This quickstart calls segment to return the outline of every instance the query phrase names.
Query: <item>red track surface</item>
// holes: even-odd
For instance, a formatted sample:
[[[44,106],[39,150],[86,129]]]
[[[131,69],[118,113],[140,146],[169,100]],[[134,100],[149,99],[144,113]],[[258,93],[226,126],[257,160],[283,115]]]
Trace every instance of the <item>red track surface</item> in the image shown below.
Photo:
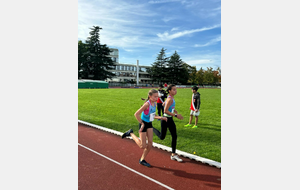
[[[94,152],[78,145],[78,189],[86,190],[91,189],[95,190],[98,189],[113,190],[122,189],[141,190],[166,189],[166,188],[113,162],[97,154],[101,154],[159,182],[173,189],[182,189],[186,190],[191,189],[197,189],[210,190],[221,189],[221,169],[220,169],[182,157],[183,163],[176,162],[170,159],[170,153],[153,147],[145,159],[152,167],[148,168],[139,164],[139,160],[142,154],[142,150],[137,146],[133,140],[129,139],[123,139],[119,136],[106,132],[78,123],[78,143],[98,153]]]

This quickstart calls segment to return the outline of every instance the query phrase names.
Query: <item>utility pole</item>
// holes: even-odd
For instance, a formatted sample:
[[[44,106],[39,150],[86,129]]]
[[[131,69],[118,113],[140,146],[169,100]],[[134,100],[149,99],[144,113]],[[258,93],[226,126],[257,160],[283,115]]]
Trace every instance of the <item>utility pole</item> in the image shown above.
[[[137,60],[137,78],[136,83],[137,81],[137,87],[139,84],[139,60]]]

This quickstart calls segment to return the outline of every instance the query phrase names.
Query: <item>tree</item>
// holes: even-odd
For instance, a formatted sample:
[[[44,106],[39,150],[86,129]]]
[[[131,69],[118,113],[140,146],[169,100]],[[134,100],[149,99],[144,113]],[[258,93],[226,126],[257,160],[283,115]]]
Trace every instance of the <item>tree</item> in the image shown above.
[[[89,74],[89,70],[88,66],[86,62],[87,58],[88,57],[86,44],[84,44],[81,40],[79,41],[78,42],[78,79],[81,78],[85,78],[87,79]]]
[[[196,71],[196,67],[195,66],[193,67],[188,64],[184,62],[183,63],[183,69],[181,74],[182,74],[179,81],[182,84],[187,84],[189,80],[190,76],[190,75],[194,70],[195,69]]]
[[[189,74],[190,72],[189,76],[188,83],[194,84],[198,84],[197,77],[197,71],[196,66],[191,66],[193,67],[189,66],[191,67]]]
[[[218,71],[217,78],[218,78],[217,82],[220,83],[221,83],[221,70],[218,66],[217,71]]]
[[[207,66],[207,69],[204,73],[204,83],[211,84],[212,84],[216,81],[214,79],[215,77],[214,78],[213,68],[211,67],[208,68]]]
[[[196,74],[196,79],[197,83],[203,85],[204,81],[204,71],[202,67],[201,67],[197,73]]]
[[[158,81],[159,83],[164,82],[169,82],[167,81],[166,80],[166,66],[168,62],[169,57],[166,57],[165,53],[166,49],[162,48],[156,59],[156,61],[152,64],[151,65],[152,67],[150,71],[149,69],[149,73],[153,80],[154,81]]]
[[[189,76],[188,70],[186,65],[184,65],[184,63],[180,57],[180,56],[175,50],[175,53],[171,56],[167,65],[167,69],[166,73],[170,82],[174,84],[179,84],[177,83],[183,84],[187,83]]]
[[[101,45],[100,42],[100,35],[99,33],[102,28],[98,26],[93,26],[91,29],[90,33],[90,37],[87,38],[86,42],[87,48],[87,52],[88,56],[87,57],[86,62],[90,71],[89,73],[91,78],[95,80],[105,80],[105,79],[114,77],[116,75],[109,71],[109,70],[113,69],[114,64],[111,58],[109,57],[108,57],[111,51],[106,45],[107,44]]]

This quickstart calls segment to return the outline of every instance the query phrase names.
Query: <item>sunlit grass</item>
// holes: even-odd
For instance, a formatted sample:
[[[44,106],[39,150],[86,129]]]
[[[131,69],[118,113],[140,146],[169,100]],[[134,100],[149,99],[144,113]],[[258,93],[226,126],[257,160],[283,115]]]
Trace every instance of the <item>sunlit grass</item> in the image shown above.
[[[175,95],[176,109],[179,113],[183,115],[184,119],[181,120],[174,118],[177,129],[177,149],[193,154],[196,152],[196,155],[221,162],[221,89],[202,89],[202,88],[197,91],[201,94],[201,104],[199,120],[197,129],[187,128],[183,126],[188,123],[189,119],[190,107],[192,94],[191,89],[178,89],[177,95]],[[138,123],[134,115],[134,114],[144,102],[140,97],[147,98],[149,89],[130,89],[122,88],[120,89],[78,89],[78,119],[122,132],[124,132],[131,128],[132,128],[134,132],[138,137]],[[160,140],[155,134],[152,141],[171,147],[171,136],[168,130],[165,140]],[[156,120],[153,122],[153,126],[160,130],[160,122]]]

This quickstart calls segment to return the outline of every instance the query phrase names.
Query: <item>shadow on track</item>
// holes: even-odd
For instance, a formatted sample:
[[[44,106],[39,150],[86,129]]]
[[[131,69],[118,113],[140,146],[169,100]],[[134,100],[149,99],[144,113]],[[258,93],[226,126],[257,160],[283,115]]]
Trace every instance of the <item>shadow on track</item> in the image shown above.
[[[153,168],[158,168],[158,169],[170,172],[174,173],[173,174],[173,175],[185,178],[187,178],[202,181],[208,182],[215,183],[214,187],[221,187],[221,183],[220,178],[219,176],[210,175],[202,174],[195,174],[184,172],[186,171],[172,169],[168,168],[164,168],[155,166],[152,165]],[[210,185],[212,185],[211,183]]]

